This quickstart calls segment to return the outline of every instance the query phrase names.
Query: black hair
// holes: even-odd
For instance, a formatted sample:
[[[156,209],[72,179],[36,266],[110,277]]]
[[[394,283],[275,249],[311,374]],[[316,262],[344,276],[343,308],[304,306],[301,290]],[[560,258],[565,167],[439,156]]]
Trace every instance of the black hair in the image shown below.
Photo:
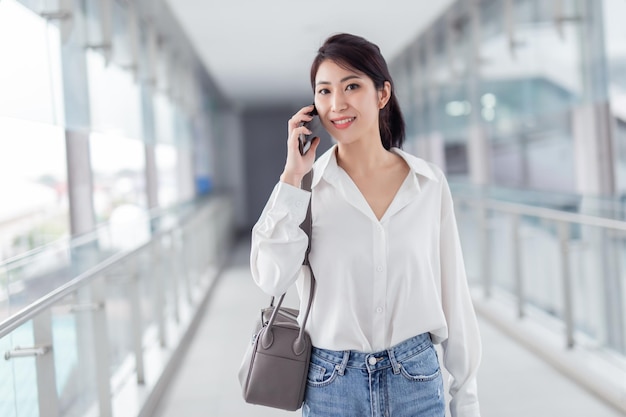
[[[395,94],[395,88],[385,60],[382,55],[378,46],[359,36],[343,33],[330,36],[319,49],[311,67],[310,75],[312,88],[314,89],[315,77],[320,66],[325,60],[330,60],[339,65],[363,73],[371,79],[377,89],[382,89],[386,80],[391,84],[391,96],[387,104],[379,113],[379,128],[383,147],[388,150],[392,147],[401,147],[405,137],[405,125],[401,110]]]

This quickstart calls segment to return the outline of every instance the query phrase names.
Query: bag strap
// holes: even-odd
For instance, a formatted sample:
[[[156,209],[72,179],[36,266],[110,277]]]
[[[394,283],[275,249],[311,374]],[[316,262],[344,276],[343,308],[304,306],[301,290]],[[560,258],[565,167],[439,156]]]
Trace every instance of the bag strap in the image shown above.
[[[308,243],[303,262],[303,265],[307,266],[310,272],[310,287],[309,298],[306,311],[304,316],[301,331],[305,328],[309,314],[313,298],[316,281],[312,268],[309,261],[309,256],[311,248],[312,234],[312,220],[311,205],[312,195],[311,197],[308,206],[304,222],[299,226],[304,230],[308,237]],[[312,180],[313,174],[313,170],[310,170],[303,179],[301,188],[307,191],[311,191]]]
[[[303,231],[308,235],[308,244],[304,257],[303,264],[309,268],[310,274],[310,288],[308,302],[298,336],[294,343],[293,348],[295,354],[299,355],[304,352],[305,347],[304,338],[304,332],[310,311],[314,294],[315,286],[315,277],[309,261],[309,255],[311,247],[312,216],[311,214],[311,198],[309,202],[305,219],[300,226]],[[280,297],[273,311],[267,326],[267,330],[263,333],[262,342],[266,349],[273,343],[273,337],[270,329],[273,324],[284,299],[286,294],[286,291]],[[302,190],[311,191],[312,178],[313,174],[313,169],[305,175],[302,181]],[[274,300],[272,296],[270,306],[273,306]]]

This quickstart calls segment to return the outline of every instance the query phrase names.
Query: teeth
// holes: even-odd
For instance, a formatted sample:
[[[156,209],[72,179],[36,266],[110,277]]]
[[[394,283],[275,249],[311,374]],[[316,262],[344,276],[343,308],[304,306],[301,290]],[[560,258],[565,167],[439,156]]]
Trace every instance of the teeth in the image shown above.
[[[336,121],[333,123],[340,125],[348,123],[354,120],[354,118],[347,118],[349,119],[338,120],[340,121]]]

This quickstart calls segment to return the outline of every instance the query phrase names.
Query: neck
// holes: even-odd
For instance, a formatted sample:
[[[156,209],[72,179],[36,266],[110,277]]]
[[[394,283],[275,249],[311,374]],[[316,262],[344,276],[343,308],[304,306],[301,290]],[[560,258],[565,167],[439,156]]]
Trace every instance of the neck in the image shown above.
[[[336,152],[337,164],[350,175],[365,175],[388,165],[391,159],[393,159],[393,155],[383,147],[382,143],[380,139],[374,143],[367,143],[364,141],[357,141],[346,145],[338,144]]]

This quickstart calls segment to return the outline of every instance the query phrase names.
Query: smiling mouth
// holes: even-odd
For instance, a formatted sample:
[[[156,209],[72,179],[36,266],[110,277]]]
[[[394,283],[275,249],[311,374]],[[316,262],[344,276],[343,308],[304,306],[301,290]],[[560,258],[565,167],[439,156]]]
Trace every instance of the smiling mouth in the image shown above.
[[[345,125],[355,120],[355,118],[353,117],[351,118],[342,119],[340,120],[332,121],[333,124],[339,126]]]

